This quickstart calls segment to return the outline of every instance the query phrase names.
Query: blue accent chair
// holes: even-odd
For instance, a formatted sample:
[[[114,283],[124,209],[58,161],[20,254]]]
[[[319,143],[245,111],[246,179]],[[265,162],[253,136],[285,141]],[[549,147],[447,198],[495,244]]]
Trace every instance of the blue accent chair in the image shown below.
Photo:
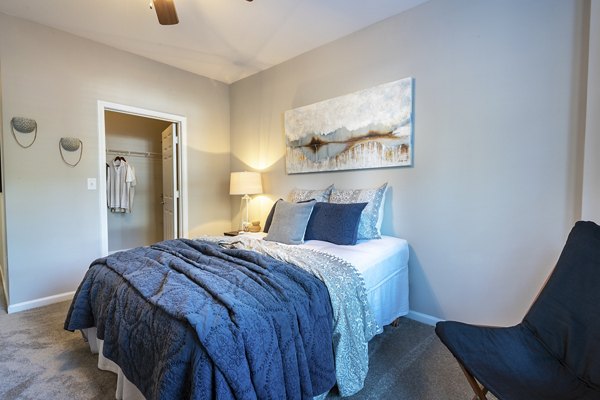
[[[488,391],[501,400],[600,400],[600,227],[594,223],[579,221],[573,227],[555,268],[547,282],[521,323],[511,327],[496,327],[478,326],[452,321],[439,322],[436,326],[436,333],[457,360],[475,393],[474,399],[484,400]]]

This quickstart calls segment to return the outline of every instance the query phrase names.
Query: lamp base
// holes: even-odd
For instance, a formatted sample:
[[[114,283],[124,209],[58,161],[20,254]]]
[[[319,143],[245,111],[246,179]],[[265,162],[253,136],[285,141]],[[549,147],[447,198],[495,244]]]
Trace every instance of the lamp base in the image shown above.
[[[251,224],[249,220],[249,202],[251,199],[249,195],[245,194],[242,198],[242,200],[245,200],[245,209],[246,207],[245,213],[245,217],[242,221],[242,230],[247,232]]]

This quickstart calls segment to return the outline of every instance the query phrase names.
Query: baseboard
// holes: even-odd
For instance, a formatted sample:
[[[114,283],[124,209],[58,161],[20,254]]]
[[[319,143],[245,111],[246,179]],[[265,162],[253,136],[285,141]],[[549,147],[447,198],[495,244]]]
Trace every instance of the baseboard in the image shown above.
[[[8,314],[27,310],[60,302],[72,299],[75,295],[75,291],[74,291],[46,297],[24,302],[19,303],[8,306]]]
[[[442,319],[435,317],[422,313],[411,310],[410,310],[406,316],[406,318],[408,318],[428,325],[435,326],[438,322],[443,321]]]

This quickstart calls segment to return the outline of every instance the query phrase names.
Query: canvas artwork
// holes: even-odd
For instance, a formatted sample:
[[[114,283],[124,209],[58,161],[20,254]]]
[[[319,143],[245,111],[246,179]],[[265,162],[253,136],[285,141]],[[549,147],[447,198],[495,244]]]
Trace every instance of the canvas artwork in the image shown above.
[[[335,98],[290,110],[285,113],[286,157],[286,169],[288,174],[356,169],[407,166],[412,165],[413,121],[413,78],[403,79]]]

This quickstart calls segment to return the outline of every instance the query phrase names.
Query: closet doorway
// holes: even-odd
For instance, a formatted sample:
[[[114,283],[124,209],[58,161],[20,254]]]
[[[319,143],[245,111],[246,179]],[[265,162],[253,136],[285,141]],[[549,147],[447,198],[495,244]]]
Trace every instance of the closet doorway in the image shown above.
[[[184,190],[183,157],[185,118],[167,114],[107,103],[99,102],[100,157],[102,165],[99,186],[101,202],[102,250],[104,255],[118,251],[151,244],[163,240],[187,236],[187,228],[184,224],[186,209],[182,194]]]

